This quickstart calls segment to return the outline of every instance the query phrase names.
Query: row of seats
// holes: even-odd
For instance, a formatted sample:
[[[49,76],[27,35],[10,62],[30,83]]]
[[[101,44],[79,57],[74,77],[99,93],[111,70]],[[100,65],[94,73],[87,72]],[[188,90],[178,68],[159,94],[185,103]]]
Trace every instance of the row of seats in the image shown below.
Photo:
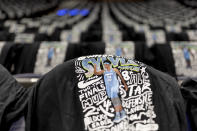
[[[94,42],[80,42],[76,43],[58,42],[54,42],[46,41],[44,42],[36,42],[27,44],[27,43],[0,42],[0,63],[8,69],[12,74],[31,73],[40,74],[44,74],[49,71],[57,65],[63,62],[77,57],[96,54],[106,54],[110,55],[123,56],[134,59],[138,60],[154,67],[160,70],[168,73],[173,76],[181,76],[188,75],[195,77],[197,68],[196,64],[197,56],[196,58],[197,50],[197,42],[184,41],[165,43],[155,43],[150,47],[144,42],[129,41],[125,42],[114,43]],[[184,49],[190,49],[190,63],[185,62]]]
[[[48,10],[52,9],[58,6],[60,0],[33,0],[35,1],[29,0],[0,0],[0,20],[9,19],[19,19],[23,17],[29,17],[34,15],[37,14],[37,15],[47,11]]]
[[[159,1],[152,0],[143,2],[123,3],[120,3],[116,5],[127,14],[129,17],[138,22],[144,24],[149,24],[154,26],[168,24],[178,24],[183,25],[189,23],[187,22],[195,22],[196,20],[196,9],[190,8],[191,7],[186,7],[183,5],[174,0],[161,0]]]
[[[176,0],[183,4],[190,7],[195,7],[193,8],[197,7],[197,1],[195,0]]]
[[[87,29],[88,25],[92,23],[96,18],[99,8],[99,6],[94,5],[91,3],[85,3],[78,5],[73,5],[72,9],[76,9],[76,6],[77,6],[78,9],[86,9],[90,10],[91,14],[91,15],[88,14],[84,16],[79,15],[75,16],[62,16],[64,17],[57,16],[55,12],[52,14],[42,17],[34,19],[26,18],[22,19],[19,21],[9,20],[2,22],[1,26],[0,27],[3,31],[0,31],[0,41],[13,41],[18,42],[18,38],[26,38],[24,41],[25,43],[28,38],[30,38],[29,42],[30,41],[61,41],[59,40],[66,38],[62,36],[66,32],[72,32],[69,34],[80,34],[80,32],[84,31]],[[97,7],[93,9],[93,6]]]
[[[89,34],[92,34],[92,39],[96,41],[103,41],[105,42],[110,40],[119,41],[126,41],[130,40],[135,41],[147,41],[149,44],[153,41],[192,41],[197,39],[195,37],[197,30],[195,23],[197,23],[196,10],[188,7],[185,7],[179,3],[173,0],[167,2],[161,1],[161,3],[154,0],[151,0],[146,2],[137,2],[127,3],[123,2],[115,3],[104,3],[102,6],[100,3],[88,2],[84,2],[81,4],[76,1],[71,4],[69,2],[69,8],[72,9],[84,10],[89,10],[91,13],[84,16],[80,15],[71,16],[69,15],[59,16],[54,12],[48,15],[36,18],[24,18],[20,20],[10,20],[0,21],[0,41],[13,41],[17,42],[20,37],[22,41],[25,35],[24,43],[29,37],[30,41],[68,41],[72,39],[66,38],[68,33],[68,36],[77,37],[78,41],[86,41],[87,37],[91,37]],[[166,7],[173,3],[169,9],[161,8],[158,9],[154,7],[162,3],[169,3],[167,4],[161,4]],[[171,22],[167,21],[172,16]],[[84,20],[90,22],[81,22]],[[109,35],[111,31],[113,35]],[[179,11],[180,7],[183,10]],[[185,20],[180,20],[179,18],[183,19]],[[118,39],[120,40],[113,40]]]

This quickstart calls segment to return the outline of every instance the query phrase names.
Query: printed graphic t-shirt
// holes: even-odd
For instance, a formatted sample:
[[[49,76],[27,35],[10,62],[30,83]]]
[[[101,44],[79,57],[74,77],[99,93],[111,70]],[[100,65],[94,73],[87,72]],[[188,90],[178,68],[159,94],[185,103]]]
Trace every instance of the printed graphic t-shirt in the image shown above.
[[[196,63],[197,57],[197,42],[183,42],[185,41],[180,42],[176,41],[177,42],[171,42],[170,45],[171,46],[174,60],[176,69],[176,75],[179,77],[196,77],[197,71],[197,61]]]
[[[37,74],[44,74],[48,72],[52,69],[57,65],[63,63],[65,55],[65,53],[67,49],[67,43],[65,42],[42,42],[39,49],[38,48],[37,58],[35,64],[34,73]]]
[[[71,131],[90,131],[94,130],[101,131],[118,131],[127,130],[132,131],[136,130],[141,131],[185,131],[187,127],[186,122],[184,102],[180,92],[179,87],[174,79],[170,76],[156,70],[137,61],[120,57],[105,55],[97,55],[82,57],[68,61],[63,64],[58,66],[48,73],[38,82],[33,91],[29,104],[27,120],[27,131],[41,131],[46,130]],[[105,70],[104,61],[106,60],[110,61],[110,68],[117,69],[120,73],[116,73],[119,85],[117,92],[119,96],[112,100],[107,94],[107,87],[104,78],[103,70]],[[96,68],[96,72],[101,72],[95,75],[95,66]],[[127,90],[124,83],[126,83],[128,89]]]

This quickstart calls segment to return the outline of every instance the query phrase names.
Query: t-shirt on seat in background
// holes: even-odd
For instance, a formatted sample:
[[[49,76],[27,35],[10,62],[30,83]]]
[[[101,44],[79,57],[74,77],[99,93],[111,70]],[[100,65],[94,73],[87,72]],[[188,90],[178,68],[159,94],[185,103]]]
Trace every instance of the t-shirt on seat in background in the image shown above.
[[[0,130],[3,131],[8,131],[12,125],[12,127],[17,127],[21,129],[24,129],[24,118],[21,117],[25,116],[27,104],[29,100],[29,94],[32,88],[23,88],[9,73],[1,64],[0,67]]]
[[[23,43],[19,44],[19,43],[6,42],[3,47],[0,53],[0,64],[1,64],[12,74],[28,73],[32,73],[34,69],[36,59],[36,55],[39,47],[40,45],[40,43],[38,42],[27,44]]]
[[[163,72],[167,73],[172,76],[175,77],[176,77],[175,63],[174,60],[171,47],[169,43],[165,43],[161,44],[154,44],[150,49],[151,53],[153,54],[154,58],[152,61],[147,62],[147,64]]]
[[[181,91],[182,94],[185,100],[186,105],[187,109],[187,111],[188,123],[190,124],[189,128],[190,130],[188,131],[192,131],[196,129],[197,127],[197,110],[196,112],[197,106],[196,102],[197,100],[197,80],[195,79],[187,78],[189,79],[184,80],[181,85],[182,86]]]
[[[84,42],[80,43],[72,43],[68,44],[67,50],[66,53],[65,58],[64,62],[65,61],[76,58],[82,56],[97,54],[104,54],[105,52],[105,48],[106,46],[104,42]]]

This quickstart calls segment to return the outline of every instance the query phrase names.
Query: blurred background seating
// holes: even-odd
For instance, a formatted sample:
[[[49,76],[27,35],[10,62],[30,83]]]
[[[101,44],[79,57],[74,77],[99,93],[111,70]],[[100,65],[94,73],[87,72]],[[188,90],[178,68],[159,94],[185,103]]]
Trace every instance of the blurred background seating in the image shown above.
[[[196,0],[83,0],[83,2],[79,0],[0,0],[0,63],[10,71],[13,75],[29,73],[39,75],[43,75],[59,64],[70,59],[84,55],[103,54],[108,54],[117,55],[116,51],[120,46],[123,52],[118,54],[133,58],[145,63],[171,75],[176,78],[182,80],[188,76],[196,78],[197,70],[196,56],[197,52],[197,17]],[[183,49],[188,47],[190,56],[190,66],[186,61]]]

